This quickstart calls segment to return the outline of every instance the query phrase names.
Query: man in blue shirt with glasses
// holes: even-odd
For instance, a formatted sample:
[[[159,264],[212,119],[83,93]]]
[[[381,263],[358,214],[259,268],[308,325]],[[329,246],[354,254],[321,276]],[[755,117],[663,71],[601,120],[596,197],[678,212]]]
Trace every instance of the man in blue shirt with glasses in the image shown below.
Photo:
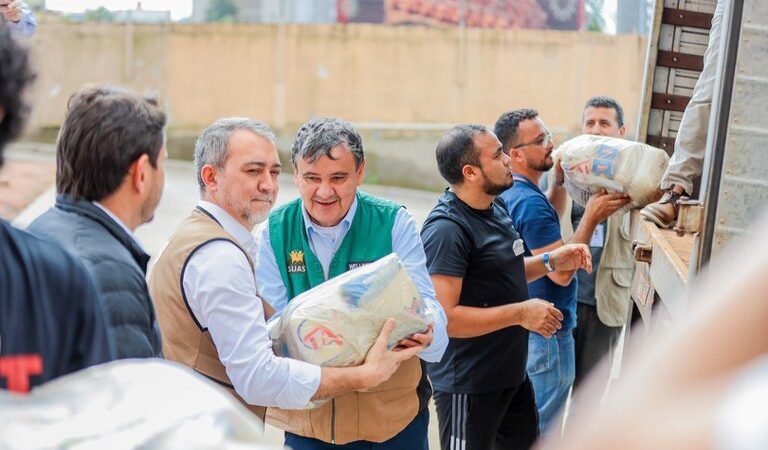
[[[538,187],[541,176],[555,165],[551,155],[554,148],[552,136],[534,109],[519,109],[502,114],[496,123],[494,131],[511,160],[510,164],[515,182],[513,186],[500,195],[505,203],[515,228],[522,237],[526,256],[536,255],[552,251],[564,245],[561,233],[558,214],[549,199]],[[560,427],[561,413],[575,376],[575,364],[573,330],[576,325],[576,305],[578,282],[574,278],[575,271],[551,271],[548,275],[529,284],[529,293],[532,298],[540,298],[551,302],[563,313],[562,328],[548,338],[534,332],[529,334],[529,349],[527,371],[533,385],[539,416],[539,430],[544,433],[550,426]],[[588,244],[597,225],[630,200],[625,194],[613,194],[601,193],[593,196],[587,206],[584,217],[569,243]]]

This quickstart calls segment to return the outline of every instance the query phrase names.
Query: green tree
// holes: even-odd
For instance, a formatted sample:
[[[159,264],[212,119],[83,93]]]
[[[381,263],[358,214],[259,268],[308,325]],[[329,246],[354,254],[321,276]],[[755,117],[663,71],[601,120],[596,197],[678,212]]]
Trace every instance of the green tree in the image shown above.
[[[238,10],[237,6],[233,0],[212,0],[209,5],[206,11],[206,20],[213,22],[234,22],[237,17]]]
[[[605,19],[603,18],[604,0],[585,0],[585,11],[587,15],[587,24],[586,28],[588,31],[603,32],[605,28]]]
[[[103,6],[101,6],[94,10],[88,10],[85,12],[83,17],[85,21],[96,22],[111,22],[114,20],[114,16],[112,12]]]

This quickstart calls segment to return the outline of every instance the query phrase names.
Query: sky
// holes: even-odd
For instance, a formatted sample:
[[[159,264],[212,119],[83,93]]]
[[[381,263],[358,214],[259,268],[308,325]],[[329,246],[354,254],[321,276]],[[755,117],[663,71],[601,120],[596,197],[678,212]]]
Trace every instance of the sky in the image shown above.
[[[606,0],[604,4],[603,13],[603,17],[605,20],[606,25],[604,31],[610,34],[616,34],[616,26],[617,0]]]
[[[135,9],[137,0],[46,0],[46,8],[52,10],[70,12],[82,12],[88,9],[95,9],[102,5],[111,10],[120,10]],[[192,0],[141,0],[142,8],[146,10],[170,10],[171,14],[172,20],[176,21],[190,16],[192,12]],[[604,4],[604,9],[603,16],[606,21],[606,32],[613,34],[616,30],[615,17],[617,4],[617,0],[606,0]]]
[[[137,0],[46,0],[46,9],[67,12],[82,12],[88,9],[94,9],[103,6],[111,10],[122,10],[135,9]],[[172,20],[179,20],[191,15],[192,11],[192,0],[141,0],[142,9],[149,10],[171,10]]]

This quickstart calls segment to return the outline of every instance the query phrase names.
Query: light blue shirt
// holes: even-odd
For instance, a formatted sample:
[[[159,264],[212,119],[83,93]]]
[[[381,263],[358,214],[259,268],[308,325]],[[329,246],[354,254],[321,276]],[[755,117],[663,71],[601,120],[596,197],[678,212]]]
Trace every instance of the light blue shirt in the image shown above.
[[[22,10],[22,15],[19,23],[7,22],[15,34],[27,38],[33,35],[37,25],[34,15],[25,2],[21,2]]]
[[[405,208],[401,208],[397,213],[392,230],[392,250],[397,254],[420,293],[434,321],[434,336],[432,344],[418,354],[421,359],[428,362],[439,362],[448,343],[446,315],[436,296],[426,265],[426,257],[421,239],[412,216]],[[287,291],[278,268],[269,235],[269,223],[260,229],[257,239],[258,249],[256,265],[256,276],[259,295],[273,306],[280,315],[287,305]],[[306,209],[302,207],[303,216],[310,247],[322,266],[327,278],[331,260],[349,230],[357,208],[356,197],[348,212],[339,224],[333,227],[321,227],[311,221]]]

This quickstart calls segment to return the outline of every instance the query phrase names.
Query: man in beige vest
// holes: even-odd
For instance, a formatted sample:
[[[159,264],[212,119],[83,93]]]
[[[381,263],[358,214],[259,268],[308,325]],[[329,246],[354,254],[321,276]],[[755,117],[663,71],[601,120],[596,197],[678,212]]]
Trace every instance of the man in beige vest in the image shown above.
[[[575,377],[574,386],[578,387],[588,374],[616,346],[622,327],[626,321],[631,302],[629,292],[634,266],[629,229],[629,213],[611,216],[596,225],[588,243],[592,254],[594,271],[590,274],[583,271],[578,271],[577,326],[574,331],[575,345]],[[582,116],[582,133],[587,134],[623,138],[625,133],[623,109],[617,101],[609,97],[597,96],[586,101]],[[561,215],[561,220],[572,223],[575,230],[585,217],[585,208],[568,199],[568,207],[558,211]],[[610,365],[605,363],[600,370],[599,376],[604,384],[608,382]],[[562,184],[562,172],[558,170],[556,185]],[[557,189],[563,193],[565,189]]]
[[[264,321],[274,312],[271,306],[258,297],[253,263],[254,241],[251,231],[256,224],[266,219],[275,201],[281,168],[273,134],[266,124],[243,118],[220,119],[204,131],[196,143],[194,164],[202,198],[188,218],[183,221],[163,248],[149,276],[149,283],[163,334],[163,350],[166,358],[186,365],[231,390],[258,415],[263,419],[265,405],[300,409],[310,401],[375,387],[386,380],[407,360],[424,348],[419,346],[390,352],[385,343],[395,323],[389,319],[362,366],[342,368],[319,367],[300,361],[277,357],[273,354]]]

